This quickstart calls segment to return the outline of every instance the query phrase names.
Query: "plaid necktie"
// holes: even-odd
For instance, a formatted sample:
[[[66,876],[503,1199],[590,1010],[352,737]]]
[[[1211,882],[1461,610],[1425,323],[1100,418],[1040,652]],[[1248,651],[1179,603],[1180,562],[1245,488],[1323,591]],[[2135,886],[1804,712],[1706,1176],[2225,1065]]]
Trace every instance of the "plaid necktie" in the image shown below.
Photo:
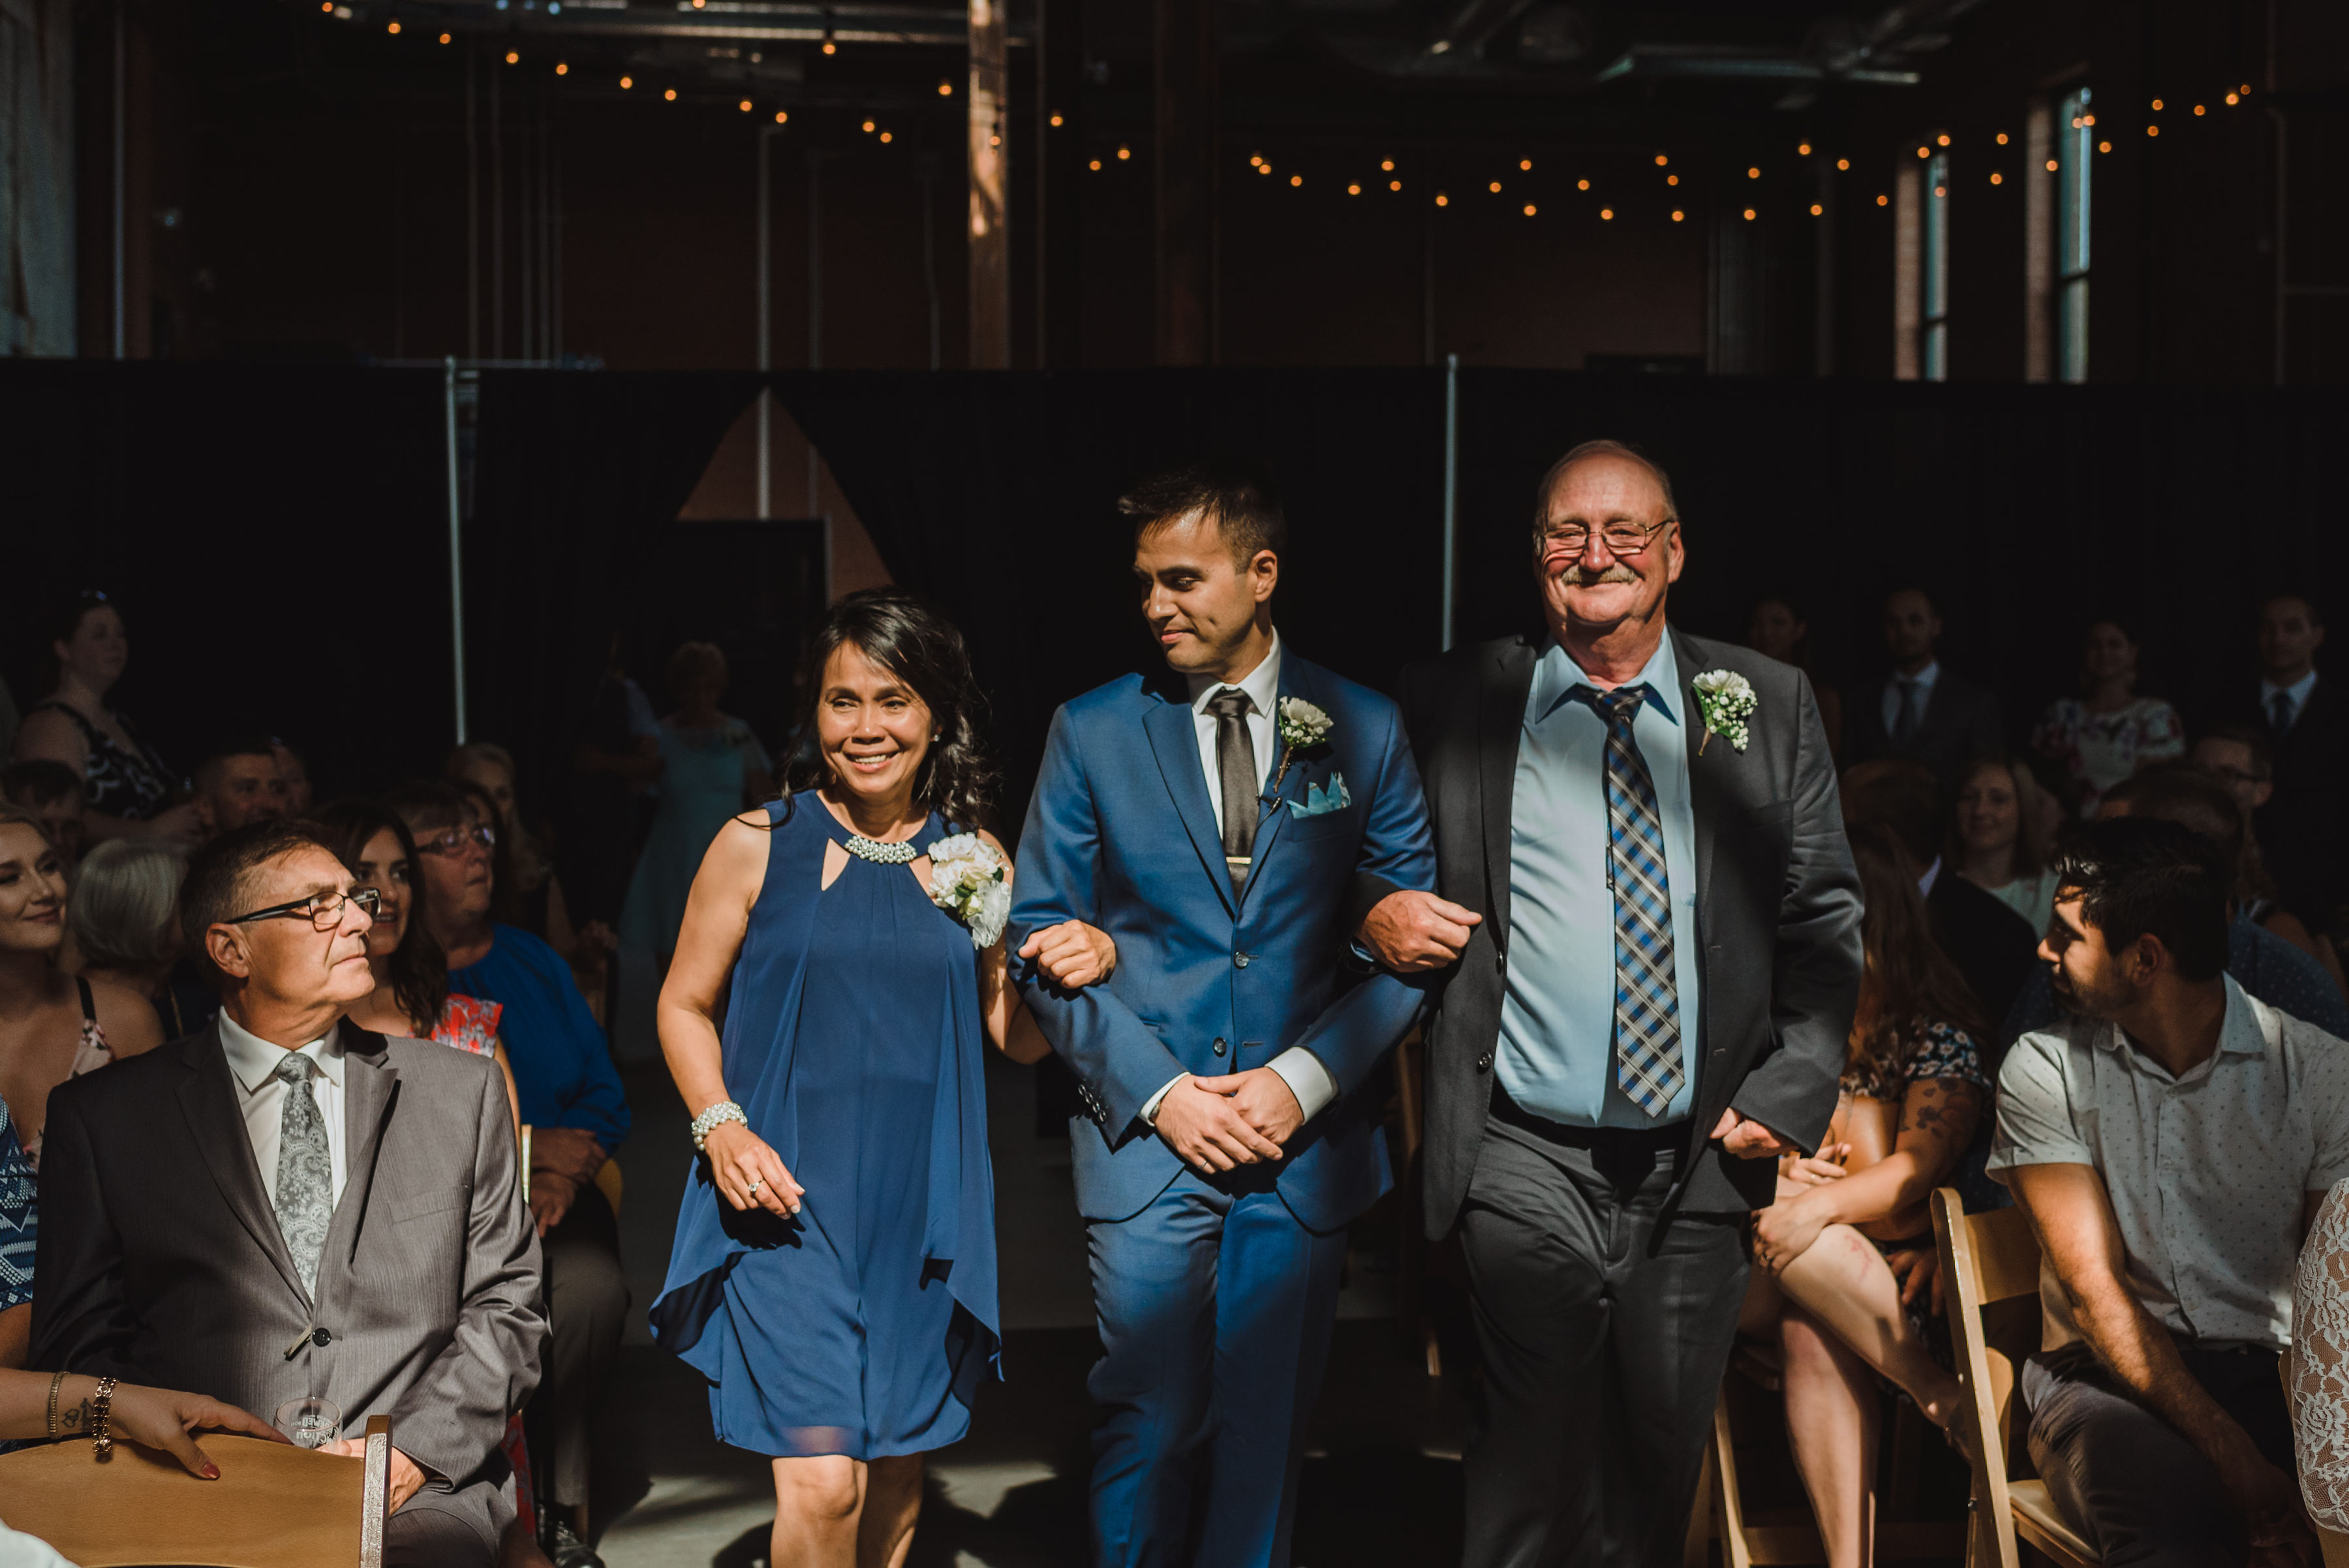
[[[1615,910],[1615,1064],[1617,1085],[1651,1119],[1666,1112],[1684,1084],[1669,880],[1659,804],[1652,778],[1632,732],[1636,712],[1651,691],[1645,684],[1602,692],[1578,684],[1573,695],[1588,701],[1609,726],[1603,784],[1609,840],[1609,881]]]

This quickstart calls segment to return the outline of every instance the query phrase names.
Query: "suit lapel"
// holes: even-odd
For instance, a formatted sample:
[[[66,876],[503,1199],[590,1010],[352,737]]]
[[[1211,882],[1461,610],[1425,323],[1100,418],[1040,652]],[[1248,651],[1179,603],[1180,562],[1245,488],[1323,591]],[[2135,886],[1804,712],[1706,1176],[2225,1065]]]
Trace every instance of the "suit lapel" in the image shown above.
[[[1305,784],[1305,768],[1301,759],[1294,761],[1282,777],[1281,763],[1284,748],[1279,737],[1279,702],[1293,696],[1318,704],[1318,687],[1312,679],[1311,667],[1285,650],[1271,722],[1273,732],[1269,765],[1264,776],[1258,797],[1259,818],[1252,847],[1249,875],[1243,888],[1242,904],[1254,887],[1275,845],[1278,842],[1292,814],[1286,807],[1286,801],[1301,798]]]
[[[207,1030],[202,1045],[189,1055],[189,1076],[181,1090],[181,1103],[198,1148],[227,1207],[271,1262],[306,1312],[310,1303],[284,1240],[260,1174],[216,1024]]]
[[[1683,740],[1686,746],[1694,831],[1700,943],[1704,940],[1703,915],[1709,906],[1722,803],[1723,769],[1735,753],[1725,742],[1718,748],[1703,744],[1704,722],[1692,681],[1702,670],[1697,650],[1676,629],[1671,632],[1678,668]],[[1700,983],[1702,987],[1702,965],[1700,954]]]
[[[331,1281],[325,1262],[335,1259],[347,1272],[364,1226],[384,1127],[398,1078],[398,1070],[389,1064],[383,1035],[346,1027],[343,1052],[346,1184],[342,1200],[337,1205],[323,1248],[319,1284],[322,1297]]]
[[[1144,714],[1143,726],[1173,803],[1217,895],[1228,911],[1237,911],[1213,806],[1206,794],[1194,713],[1188,703],[1172,699],[1161,691],[1155,702]]]
[[[1483,837],[1486,866],[1488,915],[1497,945],[1505,953],[1509,918],[1510,857],[1515,774],[1536,659],[1533,649],[1520,639],[1497,648],[1479,683],[1478,747]]]

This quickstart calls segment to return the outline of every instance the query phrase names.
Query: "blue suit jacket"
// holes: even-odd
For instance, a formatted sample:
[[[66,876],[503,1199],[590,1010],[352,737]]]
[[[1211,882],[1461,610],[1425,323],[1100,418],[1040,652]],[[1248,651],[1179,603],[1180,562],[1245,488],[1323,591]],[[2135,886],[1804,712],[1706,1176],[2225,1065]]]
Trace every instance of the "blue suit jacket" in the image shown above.
[[[1299,1220],[1318,1231],[1347,1223],[1392,1185],[1373,1105],[1362,1092],[1378,1063],[1416,1019],[1423,995],[1414,983],[1350,963],[1350,898],[1358,872],[1398,888],[1433,889],[1436,864],[1422,785],[1393,702],[1284,650],[1279,695],[1318,704],[1334,722],[1325,743],[1294,756],[1275,800],[1262,800],[1249,880],[1236,901],[1206,784],[1193,712],[1179,675],[1131,676],[1072,700],[1056,713],[1020,845],[1009,947],[1015,951],[1030,930],[1076,918],[1105,930],[1118,946],[1118,967],[1108,983],[1069,994],[1041,981],[1032,963],[1016,965],[1016,980],[1040,1027],[1077,1077],[1085,1115],[1071,1122],[1079,1209],[1088,1220],[1121,1220],[1137,1214],[1175,1179],[1182,1163],[1137,1117],[1147,1099],[1183,1071],[1207,1077],[1262,1066],[1293,1044],[1311,1050],[1339,1085],[1340,1097],[1293,1136],[1277,1169],[1278,1190]],[[1270,797],[1280,746],[1263,792]]]

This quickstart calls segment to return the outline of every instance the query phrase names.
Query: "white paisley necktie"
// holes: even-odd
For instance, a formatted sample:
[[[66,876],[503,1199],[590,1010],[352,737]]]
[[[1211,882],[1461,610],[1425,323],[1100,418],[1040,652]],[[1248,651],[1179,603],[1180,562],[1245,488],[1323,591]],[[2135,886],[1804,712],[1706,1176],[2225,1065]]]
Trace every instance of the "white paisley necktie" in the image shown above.
[[[331,1159],[326,1127],[311,1085],[312,1062],[299,1053],[289,1053],[275,1069],[275,1075],[285,1085],[274,1207],[285,1244],[305,1288],[315,1295],[316,1271],[333,1211]]]

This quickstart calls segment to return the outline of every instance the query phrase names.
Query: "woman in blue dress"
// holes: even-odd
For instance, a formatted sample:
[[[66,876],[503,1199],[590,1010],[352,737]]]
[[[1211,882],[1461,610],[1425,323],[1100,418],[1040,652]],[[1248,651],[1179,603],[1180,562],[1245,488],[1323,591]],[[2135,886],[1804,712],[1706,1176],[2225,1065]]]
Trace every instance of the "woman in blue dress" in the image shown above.
[[[922,1494],[924,1454],[965,1435],[978,1383],[995,1367],[999,1342],[990,1164],[985,1140],[982,1039],[1029,1063],[1049,1049],[1007,980],[1002,931],[1012,867],[985,825],[992,776],[978,744],[976,690],[958,631],[919,601],[894,589],[845,597],[815,635],[802,684],[809,707],[785,797],[724,825],[695,878],[659,1010],[660,1041],[702,1148],[683,1201],[667,1281],[651,1313],[656,1336],[705,1376],[719,1439],[771,1458],[778,1505],[769,1560],[779,1567],[895,1568],[905,1560]],[[1078,987],[1104,979],[1115,959],[1105,935],[1074,923],[1036,935],[1030,949],[1059,983]]]

